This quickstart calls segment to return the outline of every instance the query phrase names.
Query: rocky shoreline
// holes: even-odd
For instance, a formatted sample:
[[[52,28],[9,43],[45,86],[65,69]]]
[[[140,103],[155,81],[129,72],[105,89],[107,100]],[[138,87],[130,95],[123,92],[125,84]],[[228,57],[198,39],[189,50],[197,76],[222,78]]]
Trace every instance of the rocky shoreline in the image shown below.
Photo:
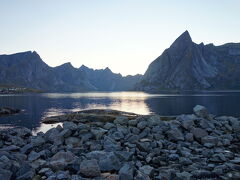
[[[33,136],[31,130],[21,127],[0,131],[0,179],[9,180],[26,180],[30,179],[41,180],[87,180],[91,179],[100,180],[148,180],[152,179],[161,180],[219,179],[240,179],[240,121],[238,118],[225,116],[217,117],[208,113],[205,107],[197,105],[193,110],[195,114],[164,117],[157,115],[148,115],[144,116],[135,114],[109,110],[89,110],[56,117],[47,118],[42,122],[50,123],[62,122],[62,126],[58,126],[49,130],[45,133],[40,132],[35,136]]]

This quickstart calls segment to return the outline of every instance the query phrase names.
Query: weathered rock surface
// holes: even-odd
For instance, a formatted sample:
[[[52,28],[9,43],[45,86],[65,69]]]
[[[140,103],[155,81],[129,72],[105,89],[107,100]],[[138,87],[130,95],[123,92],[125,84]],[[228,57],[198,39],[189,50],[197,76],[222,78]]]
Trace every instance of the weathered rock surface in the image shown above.
[[[0,131],[0,179],[9,180],[15,179],[22,180],[32,179],[39,180],[87,180],[91,179],[100,180],[147,180],[154,179],[158,180],[165,179],[163,180],[231,179],[240,179],[240,140],[239,125],[240,120],[238,118],[222,116],[220,117],[209,116],[205,107],[201,106],[195,106],[193,115],[181,115],[174,117],[162,117],[158,115],[154,115],[142,116],[134,114],[107,110],[91,110],[79,113],[75,113],[54,118],[59,122],[62,121],[63,125],[51,129],[45,133],[39,133],[33,136],[28,128],[16,128]]]

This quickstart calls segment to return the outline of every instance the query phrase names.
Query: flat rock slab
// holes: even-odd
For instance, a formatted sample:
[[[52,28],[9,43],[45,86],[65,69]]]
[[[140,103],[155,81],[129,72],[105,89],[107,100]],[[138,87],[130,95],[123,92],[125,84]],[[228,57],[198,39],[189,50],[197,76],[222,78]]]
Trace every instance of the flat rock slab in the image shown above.
[[[109,109],[93,109],[89,110],[86,110],[70,113],[64,115],[54,116],[48,117],[42,120],[42,123],[49,124],[51,124],[58,123],[66,121],[70,121],[78,123],[79,122],[85,123],[98,122],[113,122],[117,117],[121,118],[122,117],[126,118],[129,120],[135,119],[136,118],[143,115],[141,115],[133,113],[115,110]],[[176,116],[160,116],[161,120],[166,121],[170,121],[176,119]],[[145,115],[148,116],[150,115]]]
[[[133,119],[139,116],[138,114],[131,113],[120,111],[108,109],[92,109],[90,110],[85,110],[64,115],[48,117],[44,119],[43,119],[42,123],[49,124],[57,123],[66,121],[81,122],[111,122],[115,120],[117,116],[124,116],[128,118],[129,119]]]

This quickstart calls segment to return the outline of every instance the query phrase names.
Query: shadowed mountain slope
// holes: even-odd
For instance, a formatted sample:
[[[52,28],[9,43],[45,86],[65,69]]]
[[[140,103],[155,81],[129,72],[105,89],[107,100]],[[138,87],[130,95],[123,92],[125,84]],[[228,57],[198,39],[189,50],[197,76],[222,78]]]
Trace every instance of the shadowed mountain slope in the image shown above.
[[[135,86],[136,90],[141,90],[151,92],[158,92],[162,90],[192,90],[215,89],[240,89],[240,43],[231,43],[219,46],[215,46],[212,44],[204,45],[203,43],[199,44],[194,43],[187,30],[181,36],[176,39],[170,47],[163,52],[161,56],[160,56],[150,64],[141,81]]]
[[[71,92],[94,91],[113,91],[128,90],[133,89],[136,82],[140,79],[141,75],[123,77],[121,74],[116,74],[112,72],[109,68],[102,70],[94,70],[84,66],[78,69],[73,67],[70,63],[66,63],[62,65],[55,67],[51,67],[46,64],[40,57],[36,52],[27,51],[29,52],[18,53],[10,55],[0,55],[0,84],[28,87],[50,92]]]

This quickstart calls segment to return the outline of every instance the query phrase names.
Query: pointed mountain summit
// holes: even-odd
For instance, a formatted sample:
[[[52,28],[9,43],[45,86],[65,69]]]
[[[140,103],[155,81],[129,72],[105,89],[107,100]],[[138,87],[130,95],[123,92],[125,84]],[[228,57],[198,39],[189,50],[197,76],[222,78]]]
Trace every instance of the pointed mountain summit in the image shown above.
[[[168,50],[170,55],[171,54],[173,56],[182,56],[182,55],[186,49],[192,46],[193,46],[194,43],[193,43],[190,35],[188,31],[186,31],[180,35],[172,44]]]
[[[193,42],[192,41],[191,37],[188,31],[187,30],[181,34],[174,42],[173,44],[180,42],[185,43]]]
[[[136,90],[141,90],[151,92],[158,92],[162,90],[191,90],[214,89],[240,89],[240,43],[233,43],[229,46],[224,45],[220,46],[214,46],[204,45],[203,43],[197,44],[193,42],[188,31],[185,31],[176,39],[170,47],[163,52],[161,56],[160,56],[150,64],[141,81],[136,86]]]

